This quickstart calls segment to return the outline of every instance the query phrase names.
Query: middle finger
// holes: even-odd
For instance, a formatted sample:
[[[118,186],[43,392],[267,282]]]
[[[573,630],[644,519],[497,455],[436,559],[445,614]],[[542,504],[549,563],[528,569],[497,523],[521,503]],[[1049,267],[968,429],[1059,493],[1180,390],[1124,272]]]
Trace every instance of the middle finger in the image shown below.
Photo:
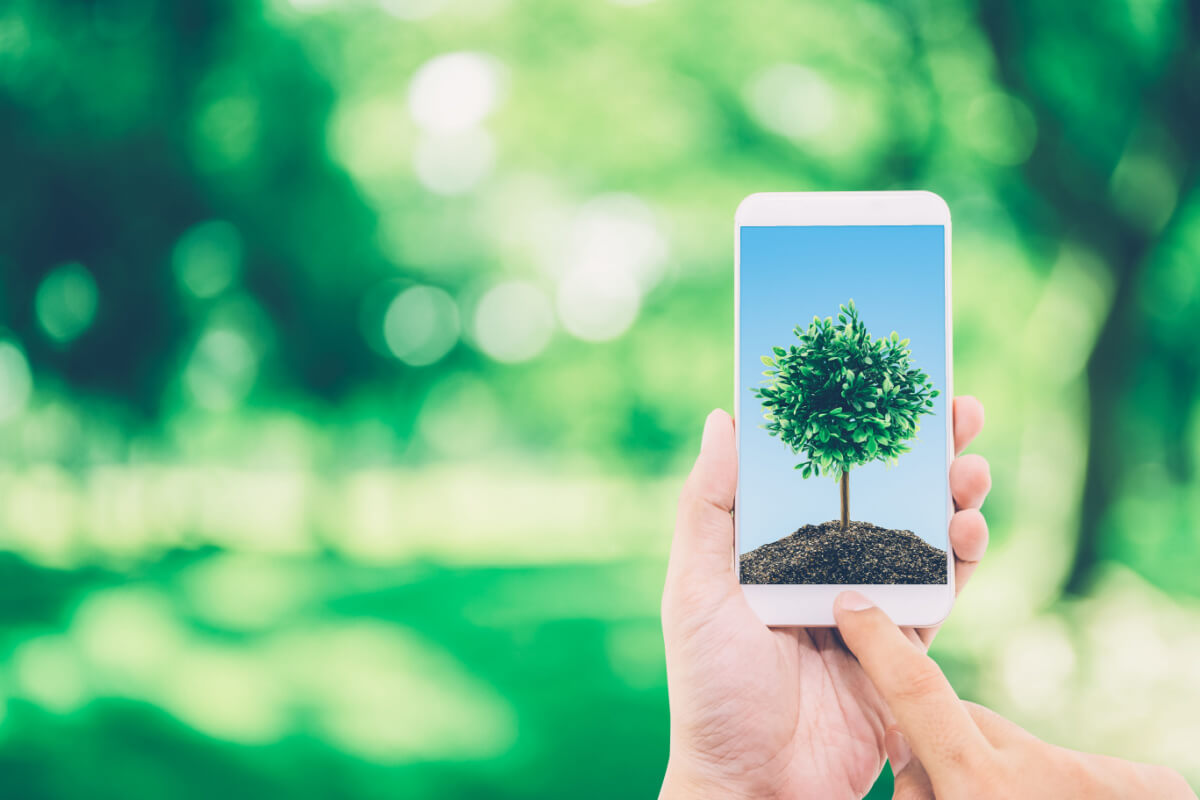
[[[990,469],[986,459],[976,454],[968,454],[957,458],[951,463],[949,480],[956,510],[971,508],[977,509],[981,507],[991,487]]]

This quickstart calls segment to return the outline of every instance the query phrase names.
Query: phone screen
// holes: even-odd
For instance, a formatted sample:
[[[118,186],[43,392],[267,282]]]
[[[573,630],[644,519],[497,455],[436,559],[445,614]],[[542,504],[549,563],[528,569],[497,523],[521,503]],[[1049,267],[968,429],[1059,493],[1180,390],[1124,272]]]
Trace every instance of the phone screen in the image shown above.
[[[942,225],[741,226],[738,325],[739,474],[737,500],[739,573],[743,584],[943,584],[947,583],[948,495],[946,288],[946,231]]]

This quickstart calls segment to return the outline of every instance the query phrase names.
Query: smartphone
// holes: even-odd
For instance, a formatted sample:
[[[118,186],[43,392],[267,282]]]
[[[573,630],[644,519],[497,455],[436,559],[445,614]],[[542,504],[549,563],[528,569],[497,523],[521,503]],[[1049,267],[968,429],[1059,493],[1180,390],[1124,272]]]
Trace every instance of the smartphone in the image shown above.
[[[735,562],[743,592],[762,622],[772,626],[832,626],[834,597],[851,587],[866,595],[900,625],[932,626],[946,618],[954,600],[953,560],[947,532],[953,509],[948,473],[953,456],[951,348],[950,212],[942,198],[926,191],[759,193],[743,199],[735,214],[735,411],[739,477],[735,505]]]

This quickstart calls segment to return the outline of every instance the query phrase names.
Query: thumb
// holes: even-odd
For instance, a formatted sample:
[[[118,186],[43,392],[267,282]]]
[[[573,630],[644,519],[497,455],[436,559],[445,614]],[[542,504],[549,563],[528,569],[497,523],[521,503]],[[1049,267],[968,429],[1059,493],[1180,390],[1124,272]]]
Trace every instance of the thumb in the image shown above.
[[[935,796],[930,778],[919,760],[912,757],[912,752],[903,734],[897,728],[891,728],[886,732],[884,741],[888,759],[894,774],[893,800],[932,800]]]
[[[672,577],[693,582],[715,579],[734,583],[733,558],[733,526],[732,513],[737,479],[737,468],[733,419],[725,412],[718,409],[709,414],[705,424],[700,453],[686,481],[679,500],[676,525],[671,551],[668,583]]]

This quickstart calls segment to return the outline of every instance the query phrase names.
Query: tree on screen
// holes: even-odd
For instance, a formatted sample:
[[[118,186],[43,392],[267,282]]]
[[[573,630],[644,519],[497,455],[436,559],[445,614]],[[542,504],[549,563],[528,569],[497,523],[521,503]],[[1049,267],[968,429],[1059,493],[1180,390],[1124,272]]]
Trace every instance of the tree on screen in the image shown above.
[[[891,464],[910,449],[908,443],[919,431],[919,417],[932,413],[933,400],[938,394],[926,374],[912,364],[909,342],[893,331],[889,337],[876,339],[869,334],[852,300],[839,307],[836,324],[832,317],[814,317],[806,329],[795,326],[796,343],[787,348],[774,346],[772,355],[762,356],[767,380],[751,392],[762,401],[767,422],[764,428],[803,459],[795,466],[805,479],[824,473],[840,481],[841,530],[846,531],[849,521],[849,472],[852,467],[876,460]]]

